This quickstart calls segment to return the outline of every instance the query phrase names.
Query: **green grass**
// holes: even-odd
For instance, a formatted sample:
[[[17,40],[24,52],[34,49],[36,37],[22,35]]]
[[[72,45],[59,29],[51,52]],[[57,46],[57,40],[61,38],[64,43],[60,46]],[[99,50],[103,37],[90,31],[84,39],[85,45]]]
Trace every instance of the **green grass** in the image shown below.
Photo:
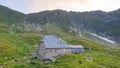
[[[9,28],[11,27],[5,24],[1,24],[0,22],[0,33],[8,33],[12,32],[12,28]]]
[[[104,50],[105,45],[104,47],[104,45],[93,42],[90,41],[79,37],[66,37],[62,38],[69,44],[74,45],[81,45],[85,47],[83,48],[90,48],[90,49],[98,51],[99,49],[99,51]]]
[[[58,34],[64,39],[64,41],[71,45],[80,45],[84,46],[85,50],[85,52],[80,54],[68,54],[58,58],[57,59],[55,63],[55,64],[50,63],[46,64],[45,65],[43,61],[39,61],[37,58],[29,57],[30,53],[36,52],[36,48],[37,49],[41,39],[44,37],[44,32],[43,35],[42,35],[38,33],[10,33],[14,31],[13,29],[8,26],[3,24],[0,24],[0,59],[0,66],[3,66],[7,68],[119,68],[120,66],[120,47],[111,46],[107,46],[93,42],[89,40],[84,39],[79,37],[74,37],[69,34],[64,33],[63,31],[56,27],[54,27],[50,25],[47,27],[43,26],[42,28],[45,30],[45,34],[49,34],[53,35]],[[92,61],[92,63],[86,60],[90,58],[94,59]],[[82,64],[79,64],[78,60],[82,61]]]
[[[58,27],[50,25],[46,25],[48,26],[42,26],[43,31],[44,29],[44,34],[52,35],[56,35],[59,34],[59,35],[64,37],[67,36],[71,36],[71,35],[66,33],[61,29]]]
[[[31,33],[27,34],[23,33],[25,34],[12,34],[4,33],[0,33],[0,64],[13,59],[24,56],[33,51],[34,50],[35,50],[37,44],[38,46],[39,42],[39,40],[43,37],[41,35],[37,34],[29,34]],[[7,59],[4,58],[8,57],[7,58]]]
[[[106,46],[99,44],[96,43],[82,38],[74,37],[63,37],[65,41],[71,45],[82,45],[86,48],[90,48],[90,50],[85,50],[85,52],[80,54],[68,54],[58,58],[57,59],[55,63],[55,64],[50,63],[46,64],[44,64],[41,60],[40,62],[37,58],[27,57],[29,58],[19,60],[13,63],[9,63],[3,66],[6,66],[6,68],[118,68],[120,67],[119,63],[120,65],[120,47],[108,46]],[[28,36],[25,35],[27,34],[21,34],[23,35],[19,35],[28,41],[30,41],[30,42],[32,41],[27,39],[29,38],[30,40],[30,37],[33,37],[36,38],[36,36],[38,37],[38,35],[34,34],[32,36],[32,34],[28,34]],[[92,62],[87,61],[87,59],[88,59],[91,58],[93,59]],[[79,60],[82,61],[82,64],[79,64]],[[37,41],[39,39],[34,39]],[[35,35],[35,37],[33,36],[34,35]]]
[[[104,40],[93,35],[88,32],[86,32],[82,31],[82,35],[83,37],[91,40],[95,42],[100,43],[106,45],[116,45],[114,44],[113,44]]]
[[[22,41],[23,41],[30,45],[39,45],[38,41],[39,43],[40,41],[43,37],[44,36],[40,34],[28,33],[22,33],[18,35],[21,37]]]
[[[27,52],[27,48],[28,48],[26,44],[22,41],[19,39],[19,36],[18,38],[16,34],[9,34],[1,33],[0,36],[0,48],[1,46],[0,51],[1,51],[0,56],[0,63],[1,63],[8,60],[15,59],[13,58],[18,57],[26,54],[24,53]],[[7,57],[7,59],[3,59],[6,57]],[[4,61],[3,62],[3,60],[4,60]]]

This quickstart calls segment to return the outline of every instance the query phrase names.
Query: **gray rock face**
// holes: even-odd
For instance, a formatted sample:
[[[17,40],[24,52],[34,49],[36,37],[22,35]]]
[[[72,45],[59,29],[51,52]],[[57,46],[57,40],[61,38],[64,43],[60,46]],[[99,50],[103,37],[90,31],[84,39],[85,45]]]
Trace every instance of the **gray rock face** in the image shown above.
[[[66,32],[68,32],[68,33],[72,31],[76,33],[77,34],[81,31],[79,30],[84,30],[98,35],[109,39],[115,41],[117,43],[119,43],[120,39],[120,28],[119,30],[120,22],[120,12],[119,14],[120,9],[117,9],[119,10],[109,12],[99,11],[83,12],[69,12],[61,10],[45,11],[37,13],[29,14],[25,16],[22,20],[22,22],[27,21],[25,22],[33,23],[37,25],[43,25],[50,24],[56,26],[60,28]],[[36,29],[37,31],[41,31],[40,30],[37,26]],[[30,27],[33,28],[35,27]]]

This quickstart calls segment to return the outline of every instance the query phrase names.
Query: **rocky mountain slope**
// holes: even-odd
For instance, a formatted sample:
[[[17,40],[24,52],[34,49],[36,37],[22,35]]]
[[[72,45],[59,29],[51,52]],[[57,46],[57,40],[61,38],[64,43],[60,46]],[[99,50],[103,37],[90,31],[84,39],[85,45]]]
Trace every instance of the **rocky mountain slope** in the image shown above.
[[[45,11],[37,13],[33,13],[25,15],[25,14],[12,10],[6,7],[0,5],[0,24],[2,24],[1,27],[0,31],[9,32],[32,32],[47,33],[48,30],[43,29],[52,25],[56,30],[56,28],[61,30],[62,32],[73,35],[74,36],[81,36],[83,37],[94,41],[99,39],[91,39],[91,35],[94,36],[90,33],[92,33],[107,39],[111,41],[113,41],[118,44],[120,44],[120,28],[119,30],[120,22],[120,9],[113,11],[109,12],[99,11],[101,10],[96,11],[86,12],[71,12],[73,11],[68,12],[63,10],[58,10],[60,9],[49,11]],[[3,28],[9,29],[9,31],[4,31]],[[3,24],[8,24],[13,26],[4,25]],[[48,29],[51,31],[53,30]]]
[[[79,67],[86,68],[119,68],[120,66],[120,47],[116,46],[105,46],[105,43],[106,44],[110,45],[112,45],[106,41],[112,42],[110,40],[114,41],[115,36],[119,35],[119,9],[117,12],[115,11],[108,13],[110,15],[110,19],[109,16],[107,21],[110,23],[102,24],[106,22],[98,21],[104,19],[104,18],[96,16],[95,18],[94,16],[101,13],[97,13],[99,11],[90,12],[79,13],[73,12],[68,12],[61,10],[46,11],[38,13],[30,14],[26,15],[22,13],[18,12],[15,11],[3,6],[0,6],[0,67],[5,68],[76,68],[74,67],[79,68]],[[53,65],[53,63],[44,64],[44,62],[37,59],[33,53],[35,53],[41,40],[46,34],[59,34],[65,42],[69,44],[70,45],[81,45],[85,48],[85,52],[80,54],[75,54],[65,55],[56,59],[56,61]],[[117,35],[113,36],[113,37],[107,33],[104,34],[105,31],[111,31],[112,28],[116,33]],[[108,29],[104,30],[104,29],[101,25],[107,28],[111,28],[111,29]],[[95,15],[90,15],[95,12],[95,14]],[[79,61],[82,61],[82,64],[79,63]],[[94,42],[98,41],[100,43],[96,43]],[[102,31],[99,30],[103,30],[103,35],[102,33],[101,35]],[[107,14],[105,13],[107,12],[102,12],[103,13]],[[104,45],[100,44],[98,44],[103,43]],[[93,21],[97,21],[98,22],[95,22]],[[108,26],[105,25],[108,24]],[[114,23],[111,22],[113,21]]]
[[[50,24],[56,26],[60,28],[64,31],[68,33],[75,33],[76,35],[80,35],[81,31],[86,32],[88,32],[93,33],[106,38],[109,40],[116,41],[114,42],[119,43],[120,39],[120,28],[119,30],[120,22],[120,9],[117,10],[109,12],[100,11],[98,10],[99,11],[83,12],[69,12],[61,10],[45,11],[42,12],[29,14],[25,16],[22,20],[22,23],[28,23],[34,25],[33,28],[36,25],[46,25]]]

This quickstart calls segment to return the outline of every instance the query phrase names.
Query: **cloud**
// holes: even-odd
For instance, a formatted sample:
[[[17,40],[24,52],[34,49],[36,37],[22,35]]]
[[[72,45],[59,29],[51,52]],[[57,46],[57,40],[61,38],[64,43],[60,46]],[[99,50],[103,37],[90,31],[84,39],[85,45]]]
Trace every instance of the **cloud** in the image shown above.
[[[90,6],[91,6],[92,2],[91,4],[91,0],[30,0],[31,4],[29,6],[29,11],[33,12],[34,11],[50,10],[57,9],[72,10],[78,10],[82,9],[87,8]]]
[[[115,3],[113,1],[109,0],[28,0],[29,2],[28,7],[29,5],[28,12],[37,12],[47,10],[61,9],[69,11],[71,10],[74,11],[85,11],[100,10],[106,10],[107,11],[116,7],[117,6],[112,5]],[[108,6],[112,6],[112,8],[110,7]]]
[[[86,11],[99,10],[110,11],[115,10],[119,8],[120,8],[120,0],[113,0],[115,1],[111,0],[1,0],[0,3],[2,5],[10,7],[12,9],[26,13],[41,12],[39,11],[50,10],[57,9],[61,9],[69,11],[71,10],[74,11]]]

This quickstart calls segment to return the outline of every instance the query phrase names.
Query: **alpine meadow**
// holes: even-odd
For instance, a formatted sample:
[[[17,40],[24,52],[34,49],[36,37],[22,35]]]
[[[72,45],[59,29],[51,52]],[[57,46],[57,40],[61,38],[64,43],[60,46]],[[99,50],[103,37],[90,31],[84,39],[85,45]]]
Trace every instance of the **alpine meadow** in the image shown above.
[[[120,66],[120,9],[115,9],[117,10],[107,12],[105,11],[100,10],[90,11],[79,12],[73,11],[67,11],[62,9],[48,10],[38,12],[34,13],[30,13],[26,14],[12,9],[11,8],[0,5],[0,68],[119,68]],[[47,59],[39,60],[36,54],[37,49],[42,45],[40,44],[45,42],[44,40],[43,42],[45,35],[53,35],[57,37],[59,36],[62,40],[59,44],[63,42],[65,46],[67,43],[69,47],[70,46],[77,46],[81,45],[84,49],[84,52],[77,53],[63,54],[56,58],[53,57],[51,58],[55,60],[53,63],[50,59]],[[58,49],[53,48],[56,53]],[[51,46],[53,46],[49,44],[51,43],[48,44]],[[55,41],[52,42],[55,43]],[[66,48],[62,49],[65,50],[65,49]],[[51,51],[52,50],[48,51],[51,52]]]

